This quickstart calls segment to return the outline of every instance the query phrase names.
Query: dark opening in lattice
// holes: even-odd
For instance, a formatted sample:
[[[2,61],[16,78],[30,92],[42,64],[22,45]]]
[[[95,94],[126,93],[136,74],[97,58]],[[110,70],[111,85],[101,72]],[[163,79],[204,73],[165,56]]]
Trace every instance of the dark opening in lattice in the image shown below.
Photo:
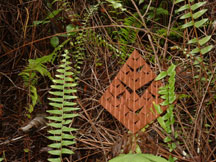
[[[149,66],[140,55],[136,50],[135,50],[120,70],[116,77],[115,77],[110,85],[102,96],[100,100],[100,104],[106,109],[127,128],[134,133],[135,133],[153,120],[157,118],[159,115],[154,108],[153,103],[154,102],[158,104],[163,101],[159,97],[158,91],[159,87],[163,84],[159,81],[154,81],[155,77],[156,77],[155,73],[151,70]],[[162,107],[163,112],[167,108]]]

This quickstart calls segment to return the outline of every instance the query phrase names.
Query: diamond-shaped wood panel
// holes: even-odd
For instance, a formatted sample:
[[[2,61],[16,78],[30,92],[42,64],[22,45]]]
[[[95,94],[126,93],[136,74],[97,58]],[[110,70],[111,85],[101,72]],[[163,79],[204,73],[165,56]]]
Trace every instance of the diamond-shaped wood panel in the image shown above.
[[[162,86],[161,81],[154,81],[156,76],[155,74],[141,56],[135,49],[134,51],[128,59],[110,85],[100,99],[100,104],[107,110],[126,127],[131,131],[135,133],[149,123],[158,117],[159,115],[154,108],[153,103],[154,102],[158,104],[163,101],[159,97],[158,91],[160,86]],[[162,107],[163,112],[167,108]]]

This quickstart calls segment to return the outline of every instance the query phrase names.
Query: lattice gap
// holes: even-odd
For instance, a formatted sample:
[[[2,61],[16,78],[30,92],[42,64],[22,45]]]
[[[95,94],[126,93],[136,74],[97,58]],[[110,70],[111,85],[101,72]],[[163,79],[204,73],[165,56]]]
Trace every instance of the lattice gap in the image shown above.
[[[128,59],[105,92],[102,96],[100,100],[100,104],[117,119],[126,127],[132,132],[135,133],[148,124],[152,121],[156,119],[159,115],[154,108],[153,103],[154,102],[158,104],[163,101],[159,97],[158,91],[160,86],[162,86],[161,81],[154,81],[156,76],[155,74],[141,56],[135,49],[134,51]],[[163,112],[167,107],[162,107]]]

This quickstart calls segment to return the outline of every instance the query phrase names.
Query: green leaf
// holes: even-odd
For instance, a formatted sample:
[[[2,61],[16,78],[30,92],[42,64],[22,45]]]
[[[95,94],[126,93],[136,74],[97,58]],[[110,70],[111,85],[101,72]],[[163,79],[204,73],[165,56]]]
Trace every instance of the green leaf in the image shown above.
[[[57,15],[58,15],[61,10],[62,9],[57,9],[59,10],[55,10],[50,13],[46,18],[47,19],[51,19],[55,17]]]
[[[171,141],[171,138],[167,136],[167,137],[164,138],[164,142],[167,143]]]
[[[199,53],[200,51],[201,50],[197,47],[190,52],[192,54]]]
[[[195,4],[191,6],[191,10],[193,11],[197,9],[198,8],[199,8],[207,3],[207,1],[203,1],[205,2],[201,2],[195,3]]]
[[[67,140],[63,140],[62,142],[62,146],[68,146],[72,145],[76,143],[75,141]]]
[[[167,76],[167,72],[166,71],[162,71],[155,79],[155,81],[161,80],[162,79]]]
[[[63,120],[61,116],[60,117],[54,116],[47,116],[49,117],[45,117],[50,120],[59,121],[59,122]]]
[[[185,28],[187,28],[194,25],[193,21],[191,21],[183,25],[182,26],[183,30]]]
[[[62,133],[62,139],[74,139],[76,137],[69,134]]]
[[[172,64],[168,69],[167,71],[167,75],[171,76],[171,73],[172,75],[175,70],[176,66],[177,65]]]
[[[61,148],[62,144],[61,146],[61,143],[52,143],[54,144],[49,144],[48,147],[53,148],[57,148],[57,149]]]
[[[73,154],[74,152],[73,151],[66,148],[64,148],[61,150],[62,154]]]
[[[189,40],[188,43],[189,44],[197,43],[198,41],[198,39],[196,38]]]
[[[51,38],[50,41],[51,44],[54,48],[58,46],[59,44],[59,38],[55,36]]]
[[[208,9],[203,9],[193,14],[193,18],[196,19],[203,15]]]
[[[115,9],[119,8],[123,11],[127,10],[124,8],[123,8],[122,4],[114,0],[107,0],[105,1],[110,2]]]
[[[59,150],[52,150],[47,152],[50,154],[53,155],[60,155],[61,153],[61,151]]]
[[[153,102],[154,107],[159,115],[160,114],[163,112],[159,104],[156,104]]]
[[[110,160],[109,162],[168,162],[167,160],[161,157],[150,154],[120,154],[120,155]]]
[[[59,158],[48,158],[48,161],[51,162],[61,162],[61,159]]]
[[[180,17],[180,19],[185,19],[193,16],[191,14],[190,12],[188,13],[187,13]]]
[[[206,19],[203,19],[197,22],[194,23],[196,24],[194,24],[196,28],[199,28],[205,24],[208,20],[208,18],[204,18]]]
[[[211,52],[211,49],[215,46],[212,45],[210,45],[202,49],[201,50],[201,54],[203,54],[203,55],[209,52],[210,50]]]
[[[158,117],[157,119],[161,127],[165,130],[167,130],[167,126],[164,119],[162,118],[164,117]]]
[[[184,1],[186,0],[176,0],[175,3],[176,4]]]
[[[181,7],[177,10],[176,9],[176,13],[183,11],[190,8],[189,4],[185,4],[185,5]]]
[[[61,128],[62,126],[62,124],[60,123],[48,123],[49,126],[56,128]]]
[[[79,116],[78,114],[63,114],[63,117],[64,119],[69,118],[73,118]]]
[[[62,129],[63,132],[67,132],[76,131],[78,129],[72,128],[70,128],[63,126]]]
[[[51,134],[58,135],[56,134],[61,134],[62,133],[61,129],[57,129],[59,130],[49,130],[48,132]]]
[[[139,5],[143,3],[145,0],[139,0]]]
[[[78,104],[74,102],[73,102],[64,101],[63,104],[63,106],[74,106]]]
[[[62,137],[60,136],[48,136],[47,138],[54,141],[61,141],[62,139]]]
[[[163,95],[168,94],[168,90],[166,89],[162,90],[160,90],[157,92],[161,95]]]
[[[211,36],[207,36],[205,37],[200,40],[199,39],[199,43],[201,46],[208,42],[211,38]]]
[[[46,112],[53,114],[60,114],[58,115],[62,114],[62,110],[47,110]]]

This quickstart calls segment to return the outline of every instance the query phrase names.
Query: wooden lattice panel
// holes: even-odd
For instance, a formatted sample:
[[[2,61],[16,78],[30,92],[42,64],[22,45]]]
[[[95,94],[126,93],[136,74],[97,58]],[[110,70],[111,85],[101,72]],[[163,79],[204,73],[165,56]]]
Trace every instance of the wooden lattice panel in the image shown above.
[[[157,118],[159,115],[154,108],[153,103],[154,101],[157,105],[163,101],[159,97],[158,91],[160,86],[162,86],[161,81],[154,81],[156,76],[155,74],[141,56],[135,49],[134,51],[120,70],[116,77],[114,79],[111,84],[106,90],[99,101],[102,106],[107,110],[126,127],[131,131],[135,133],[149,123]],[[162,107],[163,112],[167,108]]]

